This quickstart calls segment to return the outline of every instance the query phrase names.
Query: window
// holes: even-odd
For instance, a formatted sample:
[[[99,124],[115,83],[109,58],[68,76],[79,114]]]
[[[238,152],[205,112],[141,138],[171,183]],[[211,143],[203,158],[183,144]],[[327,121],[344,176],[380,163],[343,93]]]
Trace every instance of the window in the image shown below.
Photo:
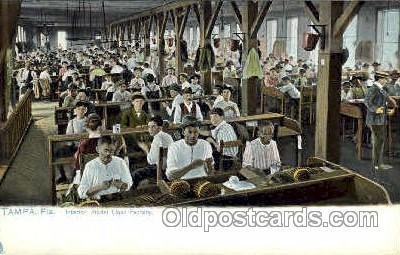
[[[45,44],[47,40],[46,36],[42,33],[40,33],[40,47],[45,47]]]
[[[382,68],[390,68],[390,66],[397,68],[399,64],[396,57],[399,47],[399,38],[400,28],[399,24],[400,20],[400,10],[396,9],[392,9],[390,10],[386,10],[378,11],[377,37],[378,48],[378,52],[379,60],[382,64]]]
[[[231,25],[229,24],[225,24],[224,27],[224,33],[223,37],[226,38],[230,38],[231,36]]]
[[[288,56],[292,56],[294,60],[297,60],[298,40],[298,17],[295,17],[287,19],[287,35],[286,52]]]
[[[65,31],[58,31],[57,35],[58,41],[58,48],[60,48],[64,50],[68,47],[67,46],[66,35],[67,35]]]
[[[217,38],[219,38],[220,37],[219,32],[219,25],[215,25],[212,32],[212,37]]]
[[[277,34],[277,20],[267,20],[266,26],[267,26],[266,30],[267,36],[267,54],[269,54],[273,52],[273,46],[276,40]]]
[[[343,48],[347,48],[349,52],[349,57],[345,64],[344,63],[344,67],[349,67],[354,68],[355,64],[355,53],[357,45],[357,16],[355,16],[352,21],[346,29],[343,35]]]

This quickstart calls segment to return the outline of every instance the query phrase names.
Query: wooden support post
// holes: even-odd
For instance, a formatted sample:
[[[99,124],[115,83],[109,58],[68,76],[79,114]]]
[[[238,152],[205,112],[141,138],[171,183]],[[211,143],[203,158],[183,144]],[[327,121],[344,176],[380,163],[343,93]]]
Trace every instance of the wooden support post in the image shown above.
[[[17,21],[20,14],[21,4],[20,0],[13,1],[9,0],[2,0],[0,3],[0,35],[1,33],[0,42],[0,127],[6,122],[7,118],[8,112],[11,96],[11,69],[12,57],[14,50],[15,38],[17,29]]]
[[[222,6],[222,1],[216,1],[214,11],[212,7],[211,1],[201,1],[199,7],[194,6],[195,13],[197,13],[197,8],[198,8],[200,19],[199,25],[200,31],[200,40],[199,47],[204,48],[207,44],[211,44],[211,34],[217,17],[220,10]],[[207,70],[206,72],[201,72],[201,83],[206,94],[211,94],[211,70]]]
[[[163,48],[162,47],[163,44],[165,46],[164,35],[168,18],[168,12],[165,12],[163,13],[158,14],[157,21],[157,33],[158,47],[159,67],[159,81],[161,81],[165,74],[165,47]]]
[[[242,14],[243,15],[242,26],[242,31],[244,34],[244,38],[242,58],[242,63],[245,63],[248,53],[250,49],[258,47],[257,36],[257,32],[252,34],[252,28],[255,23],[257,17],[258,9],[258,3],[248,0]],[[242,92],[241,111],[244,116],[249,115],[256,114],[257,102],[257,96],[256,92],[257,80],[259,78],[253,77],[247,79],[242,79]]]
[[[315,146],[315,155],[335,163],[339,163],[340,159],[340,93],[342,66],[341,62],[342,58],[342,50],[343,40],[342,35],[334,37],[334,26],[343,11],[343,1],[321,1],[319,4],[320,23],[326,26],[326,44],[324,50],[320,50],[319,55],[318,80],[317,100],[316,119]]]
[[[175,39],[175,54],[176,66],[176,70],[177,76],[178,74],[183,72],[183,65],[181,55],[181,43],[180,45],[181,38],[180,29],[183,18],[181,14],[182,12],[182,8],[178,8],[173,11],[173,15],[172,16],[174,21]]]
[[[152,17],[150,17],[144,21],[144,33],[145,51],[145,60],[150,57],[150,34],[152,22]]]
[[[239,25],[240,27],[242,24],[242,16],[240,12],[240,10],[238,6],[235,1],[231,1],[231,5],[235,13],[235,17],[237,21],[237,22]]]
[[[364,3],[364,1],[353,1],[349,3],[349,4],[341,15],[336,21],[333,28],[334,31],[333,34],[335,37],[341,35],[339,34],[343,34],[345,30],[355,16],[357,14]]]

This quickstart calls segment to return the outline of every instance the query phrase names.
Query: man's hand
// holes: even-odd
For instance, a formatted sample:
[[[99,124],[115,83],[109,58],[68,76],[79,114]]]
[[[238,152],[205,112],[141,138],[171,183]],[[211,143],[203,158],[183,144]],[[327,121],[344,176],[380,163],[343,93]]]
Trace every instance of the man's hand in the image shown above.
[[[149,151],[149,147],[146,143],[142,142],[138,142],[138,145],[140,149],[141,149],[146,153],[150,152]]]
[[[103,181],[101,184],[102,191],[103,190],[108,190],[106,189],[110,188],[111,184],[112,184],[112,180],[106,180],[108,181]]]
[[[212,137],[208,137],[207,139],[206,137],[206,142],[207,140],[210,144],[214,144],[214,146],[216,142],[215,141]]]
[[[379,114],[383,114],[384,112],[384,107],[380,107],[376,109],[376,113]]]
[[[169,106],[169,104],[165,102],[162,102],[161,104],[163,108],[168,108]]]
[[[197,160],[193,160],[190,165],[192,169],[195,168],[199,167],[204,165],[205,161],[200,159],[195,159]]]
[[[122,191],[127,189],[128,185],[119,179],[116,179],[112,181],[112,185],[121,190]]]

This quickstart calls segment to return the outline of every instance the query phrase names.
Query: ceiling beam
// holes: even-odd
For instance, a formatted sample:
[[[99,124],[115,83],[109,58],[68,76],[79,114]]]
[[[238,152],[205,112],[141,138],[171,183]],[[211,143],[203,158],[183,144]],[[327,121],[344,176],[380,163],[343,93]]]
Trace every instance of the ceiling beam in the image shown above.
[[[181,22],[179,29],[180,38],[181,37],[183,37],[184,32],[187,22],[191,7],[190,5],[185,8],[185,10],[184,15]]]
[[[272,1],[265,1],[259,13],[258,14],[256,19],[251,28],[251,37],[255,37],[257,34],[260,27],[263,22],[266,15],[272,3]]]
[[[235,1],[231,1],[231,5],[234,11],[235,15],[235,17],[239,25],[242,25],[242,16],[239,8]]]
[[[365,2],[363,1],[351,1],[340,16],[336,21],[333,28],[333,33],[334,37],[336,37],[343,34],[345,30],[352,20],[357,14],[362,6]]]
[[[313,1],[304,1],[305,7],[305,9],[306,13],[313,23],[315,25],[319,25],[320,23],[319,16],[319,12],[318,10],[312,2]]]
[[[212,16],[210,21],[208,23],[206,31],[206,38],[211,36],[212,32],[214,26],[220,11],[224,1],[220,0],[214,5],[216,5],[213,12],[212,11]]]

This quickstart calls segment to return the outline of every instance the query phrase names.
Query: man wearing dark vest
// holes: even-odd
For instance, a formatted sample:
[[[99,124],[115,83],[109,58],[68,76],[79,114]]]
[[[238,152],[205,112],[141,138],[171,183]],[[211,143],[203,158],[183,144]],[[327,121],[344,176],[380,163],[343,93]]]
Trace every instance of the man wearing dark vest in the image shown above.
[[[191,88],[189,87],[186,88],[182,90],[183,98],[183,103],[182,103],[177,107],[176,107],[174,115],[174,123],[177,124],[182,122],[182,118],[187,115],[190,115],[194,117],[199,121],[203,121],[203,118],[200,107],[197,103],[193,102],[193,93]]]

